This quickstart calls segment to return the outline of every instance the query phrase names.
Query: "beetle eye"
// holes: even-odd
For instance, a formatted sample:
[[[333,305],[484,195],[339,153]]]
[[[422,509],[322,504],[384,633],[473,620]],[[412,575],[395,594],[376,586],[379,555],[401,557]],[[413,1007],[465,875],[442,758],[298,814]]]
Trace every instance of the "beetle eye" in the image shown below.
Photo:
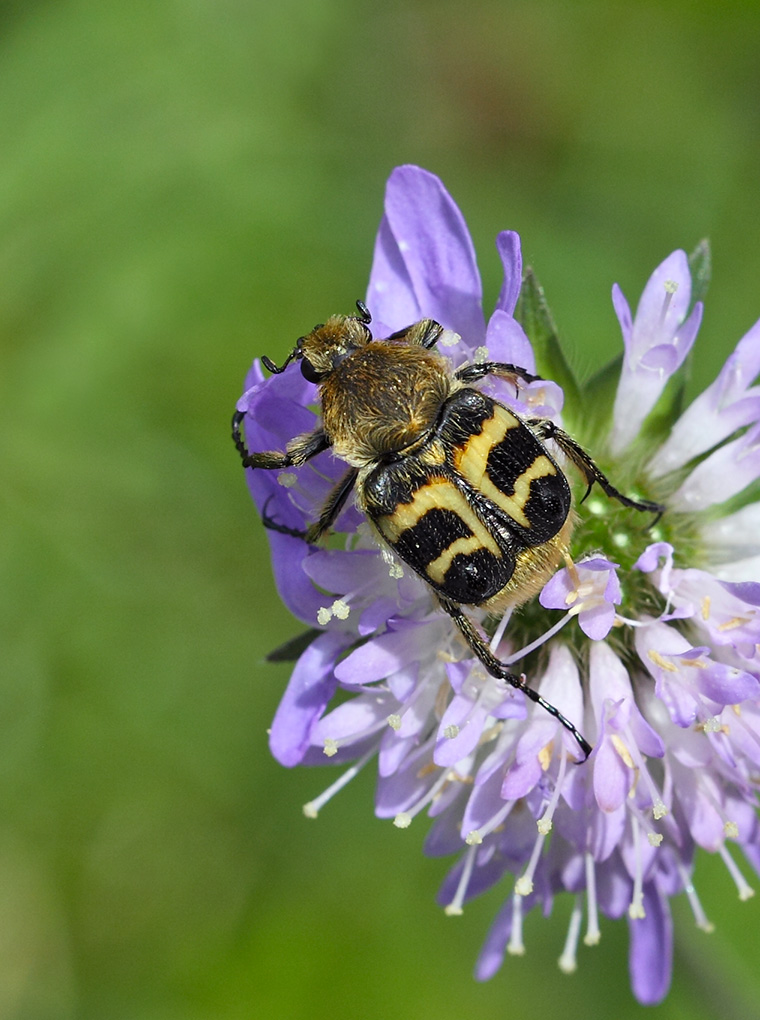
[[[317,384],[321,382],[324,377],[324,373],[317,372],[311,362],[307,358],[303,357],[300,362],[302,375],[309,382]]]

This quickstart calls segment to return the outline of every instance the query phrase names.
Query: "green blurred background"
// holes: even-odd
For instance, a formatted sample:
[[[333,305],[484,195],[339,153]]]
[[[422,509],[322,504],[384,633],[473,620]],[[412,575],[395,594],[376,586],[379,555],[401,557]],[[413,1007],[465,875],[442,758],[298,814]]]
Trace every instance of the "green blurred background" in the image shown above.
[[[331,311],[348,311],[365,289],[385,180],[395,164],[415,161],[441,175],[470,222],[491,306],[501,281],[492,239],[502,227],[519,229],[579,371],[586,373],[620,348],[609,296],[616,279],[634,302],[651,269],[674,248],[712,238],[714,268],[693,386],[705,383],[759,312],[760,19],[756,4],[561,2],[362,2],[358,0],[215,0],[5,2],[0,5],[0,271],[3,633],[0,702],[0,1017],[15,1020],[194,1020],[202,1018],[423,1018],[642,1015],[628,991],[625,923],[605,923],[600,947],[581,951],[579,973],[565,978],[556,968],[571,904],[559,900],[552,919],[529,918],[525,959],[511,959],[491,984],[472,982],[473,961],[503,892],[474,903],[460,919],[445,918],[432,900],[449,862],[421,858],[424,819],[404,833],[373,819],[370,769],[312,822],[299,809],[334,776],[329,770],[284,770],[269,757],[265,734],[289,671],[263,662],[265,652],[298,631],[273,592],[263,531],[254,514],[227,430],[230,414],[252,356],[281,357],[297,336]],[[756,1013],[759,902],[740,904],[722,865],[700,858],[696,880],[717,932],[696,934],[686,904],[676,902],[677,956],[673,992],[654,1017],[748,1017]]]

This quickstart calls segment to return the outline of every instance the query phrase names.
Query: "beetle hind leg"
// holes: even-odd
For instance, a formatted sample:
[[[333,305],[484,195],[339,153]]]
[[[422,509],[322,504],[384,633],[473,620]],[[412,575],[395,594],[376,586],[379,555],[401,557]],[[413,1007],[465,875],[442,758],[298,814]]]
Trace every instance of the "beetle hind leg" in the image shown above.
[[[621,493],[598,467],[586,451],[570,436],[548,419],[529,419],[527,423],[535,435],[542,441],[548,439],[553,440],[567,457],[575,464],[587,482],[587,490],[581,502],[587,498],[594,483],[598,483],[606,494],[624,506],[643,512],[651,512],[656,515],[649,527],[653,527],[665,511],[667,506],[648,500],[631,498]]]
[[[491,675],[508,683],[525,694],[528,698],[541,707],[571,733],[583,753],[583,761],[591,754],[592,748],[575,725],[569,720],[553,705],[547,701],[536,691],[529,687],[524,677],[512,673],[493,653],[473,623],[458,604],[441,598],[440,603],[442,607],[453,620],[470,648]]]

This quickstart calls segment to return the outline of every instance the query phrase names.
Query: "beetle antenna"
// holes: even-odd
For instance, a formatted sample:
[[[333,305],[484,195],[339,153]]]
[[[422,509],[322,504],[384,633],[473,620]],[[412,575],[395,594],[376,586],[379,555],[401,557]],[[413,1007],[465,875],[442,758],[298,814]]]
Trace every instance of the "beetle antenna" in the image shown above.
[[[281,374],[298,353],[298,347],[289,353],[282,365],[278,367],[273,361],[266,356],[262,356],[260,360],[266,369],[273,374]]]

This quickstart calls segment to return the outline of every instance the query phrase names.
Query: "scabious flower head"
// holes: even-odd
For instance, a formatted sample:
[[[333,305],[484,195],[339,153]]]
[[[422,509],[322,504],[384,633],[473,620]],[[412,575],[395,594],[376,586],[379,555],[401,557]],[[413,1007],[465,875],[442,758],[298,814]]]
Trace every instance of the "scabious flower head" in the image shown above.
[[[499,883],[506,897],[477,963],[476,976],[487,979],[501,966],[505,953],[523,953],[523,917],[535,906],[548,913],[560,892],[572,899],[571,919],[558,965],[574,971],[578,944],[599,942],[602,916],[629,919],[631,988],[642,1003],[658,1002],[670,983],[673,937],[669,898],[685,893],[700,928],[711,929],[692,879],[696,849],[719,854],[742,900],[752,894],[737,857],[760,869],[756,796],[760,766],[760,489],[760,388],[751,385],[760,370],[760,322],[745,335],[713,384],[681,414],[678,372],[697,336],[703,305],[692,301],[692,277],[703,278],[707,251],[673,253],[654,271],[633,315],[619,287],[612,289],[625,347],[616,389],[608,369],[581,390],[561,357],[541,290],[530,273],[523,276],[518,236],[506,230],[495,239],[505,276],[493,313],[486,322],[474,249],[460,212],[437,177],[410,165],[395,170],[389,180],[367,296],[375,336],[386,336],[426,316],[445,326],[442,351],[455,366],[484,359],[514,364],[545,378],[517,387],[490,376],[479,385],[524,416],[560,420],[566,395],[565,425],[589,450],[618,490],[667,505],[656,523],[594,491],[579,508],[570,563],[549,580],[538,598],[498,621],[477,616],[495,653],[578,726],[595,750],[583,763],[573,736],[553,717],[483,670],[422,581],[379,546],[356,507],[346,506],[336,522],[337,539],[321,549],[280,531],[268,531],[277,585],[290,610],[317,633],[299,657],[271,728],[271,751],[283,765],[343,763],[339,778],[304,809],[311,817],[369,761],[377,761],[376,813],[404,829],[423,813],[433,820],[424,848],[430,855],[459,855],[439,894],[447,913],[458,914],[468,899]],[[268,378],[256,362],[240,403],[250,450],[275,450],[316,425],[315,388],[294,368]],[[304,530],[313,520],[346,466],[327,450],[299,469],[246,472],[257,508],[285,527]],[[578,479],[577,505],[585,493]]]

